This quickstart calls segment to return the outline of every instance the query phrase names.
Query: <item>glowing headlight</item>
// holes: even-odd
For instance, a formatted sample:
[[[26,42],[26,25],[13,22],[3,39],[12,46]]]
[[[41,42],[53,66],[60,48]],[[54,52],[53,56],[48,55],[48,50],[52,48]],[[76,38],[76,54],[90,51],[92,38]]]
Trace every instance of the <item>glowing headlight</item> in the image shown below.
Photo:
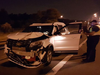
[[[41,41],[35,41],[37,42],[32,42],[30,45],[30,47],[38,46],[42,46],[43,44],[43,42]]]

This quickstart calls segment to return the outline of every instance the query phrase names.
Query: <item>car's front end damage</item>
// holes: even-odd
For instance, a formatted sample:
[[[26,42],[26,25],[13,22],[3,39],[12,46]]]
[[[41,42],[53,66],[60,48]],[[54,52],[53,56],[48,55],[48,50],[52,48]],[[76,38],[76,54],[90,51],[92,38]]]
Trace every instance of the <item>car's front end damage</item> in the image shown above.
[[[20,40],[14,39],[8,39],[6,44],[5,45],[5,50],[4,51],[8,57],[10,61],[21,66],[28,68],[35,68],[39,66],[44,62],[45,62],[45,59],[44,58],[46,54],[46,48],[45,48],[42,40],[48,39],[48,37],[44,35],[41,36],[36,38],[27,39],[26,40],[24,36],[24,39],[18,39]]]
[[[65,24],[60,22],[57,22],[53,23],[34,23],[21,32],[8,35],[7,37],[8,37],[7,43],[5,45],[5,49],[4,51],[7,55],[10,61],[21,66],[28,68],[35,68],[41,65],[41,64],[45,64],[46,65],[50,64],[52,60],[52,56],[53,52],[61,52],[63,49],[63,52],[68,52],[68,50],[74,50],[78,49],[79,38],[78,40],[79,37],[80,39],[80,34],[76,35],[69,35],[70,33],[68,29],[65,25]],[[75,43],[71,43],[71,41],[73,42]]]

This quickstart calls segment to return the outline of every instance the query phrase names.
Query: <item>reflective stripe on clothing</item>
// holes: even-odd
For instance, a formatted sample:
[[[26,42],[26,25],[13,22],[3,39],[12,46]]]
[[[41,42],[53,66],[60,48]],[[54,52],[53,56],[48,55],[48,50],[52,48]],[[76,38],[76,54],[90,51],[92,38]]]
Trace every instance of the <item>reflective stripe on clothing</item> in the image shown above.
[[[96,35],[100,35],[100,29],[99,31],[94,33],[93,36]]]
[[[89,31],[90,33],[94,31],[95,33],[91,36],[100,35],[100,27],[99,29],[98,25],[94,25],[96,26],[91,26],[89,29]]]

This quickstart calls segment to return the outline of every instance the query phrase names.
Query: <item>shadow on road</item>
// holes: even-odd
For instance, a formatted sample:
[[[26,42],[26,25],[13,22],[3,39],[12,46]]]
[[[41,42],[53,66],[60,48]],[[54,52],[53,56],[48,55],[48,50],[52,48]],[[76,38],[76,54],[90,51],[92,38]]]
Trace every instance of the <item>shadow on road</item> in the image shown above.
[[[23,74],[25,74],[26,75],[26,73],[25,72],[29,72],[30,75],[44,75],[49,72],[52,68],[50,66],[45,66],[43,65],[37,68],[24,68],[24,67],[19,66],[9,61],[7,61],[7,62],[0,64],[0,66],[8,68],[8,69],[12,69],[12,70],[18,68],[17,71],[15,75],[17,74],[17,72],[21,70],[21,72],[19,72],[19,75],[21,75],[23,71],[24,72]],[[29,75],[27,74],[27,75]],[[31,73],[30,73],[31,72]]]
[[[39,72],[39,75],[44,75],[48,73],[53,67],[50,67],[49,65],[47,66],[43,66],[40,68],[38,72]]]
[[[73,60],[86,58],[86,56],[78,55],[73,56],[70,60]]]
[[[9,61],[2,63],[1,66],[6,67],[15,67],[23,69],[25,69],[25,68],[13,63]]]

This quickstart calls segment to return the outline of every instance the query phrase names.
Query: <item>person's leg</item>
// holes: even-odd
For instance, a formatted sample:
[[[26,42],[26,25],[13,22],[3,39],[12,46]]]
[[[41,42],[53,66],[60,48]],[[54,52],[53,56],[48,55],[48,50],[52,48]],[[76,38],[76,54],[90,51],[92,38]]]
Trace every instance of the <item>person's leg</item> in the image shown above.
[[[88,60],[93,61],[95,61],[96,51],[96,47],[99,41],[99,36],[94,36],[91,41],[92,41],[91,44],[90,51],[89,55]]]
[[[95,61],[95,57],[96,51],[95,49],[97,44],[98,44],[99,40],[99,36],[96,36],[88,38],[87,43],[87,54],[86,61],[90,62],[88,61],[92,62],[90,61]]]
[[[87,54],[86,59],[87,61],[90,55],[91,47],[91,38],[88,37],[87,44]]]
[[[95,61],[95,52],[96,52],[95,48],[91,47],[93,48],[90,48],[87,56],[87,61]]]

